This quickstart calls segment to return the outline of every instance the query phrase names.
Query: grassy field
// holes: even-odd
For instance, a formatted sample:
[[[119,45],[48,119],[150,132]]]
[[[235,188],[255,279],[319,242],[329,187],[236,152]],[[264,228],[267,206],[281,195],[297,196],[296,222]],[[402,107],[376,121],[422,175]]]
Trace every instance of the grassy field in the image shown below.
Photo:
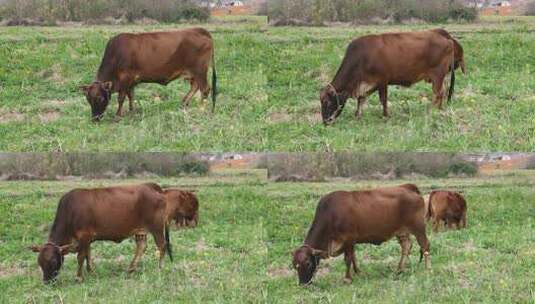
[[[162,179],[157,181],[165,186],[178,186],[197,189],[201,204],[199,228],[172,232],[171,238],[176,258],[172,265],[167,259],[163,270],[158,272],[154,245],[151,240],[139,272],[127,276],[126,268],[133,255],[133,241],[125,241],[119,245],[103,242],[93,244],[96,274],[87,276],[83,285],[75,282],[76,261],[74,255],[68,256],[56,286],[43,286],[35,254],[25,249],[26,245],[44,242],[48,225],[52,222],[58,200],[63,193],[75,187],[97,186],[139,182],[135,180],[119,181],[1,182],[0,230],[0,302],[69,303],[77,302],[104,303],[161,303],[170,302],[193,303],[339,303],[344,302],[363,303],[471,303],[475,302],[498,303],[526,303],[535,301],[535,281],[534,216],[535,212],[533,185],[534,172],[527,171],[474,178],[428,179],[413,180],[426,192],[433,188],[444,187],[464,190],[469,205],[467,230],[430,234],[432,254],[432,271],[425,273],[422,265],[417,264],[417,249],[413,248],[408,271],[400,275],[394,273],[399,257],[399,247],[394,240],[381,246],[361,245],[355,250],[363,273],[355,277],[352,285],[342,284],[344,266],[340,258],[323,261],[312,285],[307,288],[298,287],[295,273],[289,268],[291,251],[302,243],[319,198],[324,194],[337,189],[358,189],[402,183],[407,180],[354,182],[343,180],[320,183],[273,183],[265,179],[265,172],[258,170],[255,174],[245,173],[196,178]]]
[[[220,92],[216,115],[211,115],[208,104],[200,104],[198,97],[187,111],[179,110],[179,100],[189,90],[183,81],[175,82],[166,87],[144,84],[135,90],[139,110],[117,123],[112,121],[117,105],[115,96],[103,122],[99,124],[91,123],[89,106],[77,88],[92,81],[101,59],[107,40],[117,33],[185,28],[193,25],[0,28],[0,150],[7,151],[311,151],[319,150],[490,151],[532,151],[535,143],[535,119],[532,114],[535,110],[534,77],[535,47],[535,18],[504,19],[490,18],[476,24],[445,25],[464,45],[469,75],[458,77],[456,99],[442,112],[427,112],[431,97],[431,87],[426,84],[419,84],[410,89],[391,88],[390,93],[391,118],[383,121],[377,96],[372,97],[361,121],[354,121],[355,102],[351,101],[335,126],[326,128],[321,124],[319,112],[319,89],[331,80],[340,63],[347,44],[355,37],[366,34],[393,31],[408,31],[441,26],[419,25],[387,26],[270,28],[263,18],[234,17],[203,25],[212,31],[215,39]]]

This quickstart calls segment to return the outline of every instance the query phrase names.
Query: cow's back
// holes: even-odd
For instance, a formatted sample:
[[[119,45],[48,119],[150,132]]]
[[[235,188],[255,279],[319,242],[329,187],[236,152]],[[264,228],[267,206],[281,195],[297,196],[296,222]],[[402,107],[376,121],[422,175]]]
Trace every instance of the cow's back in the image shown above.
[[[189,73],[198,63],[198,56],[208,54],[208,60],[213,50],[213,42],[209,32],[201,28],[195,28],[186,30],[163,32],[135,33],[123,33],[114,37],[108,42],[97,77],[101,79],[120,81],[125,78],[135,82],[167,82],[185,73]]]
[[[67,213],[64,212],[62,216],[69,216],[73,233],[82,232],[91,234],[97,239],[115,240],[119,241],[130,235],[136,231],[144,228],[153,223],[154,219],[160,217],[163,219],[165,212],[165,201],[162,194],[157,191],[151,184],[143,184],[143,185],[90,189],[76,189],[66,194],[69,198],[68,203]]]
[[[343,65],[348,65],[348,72],[345,73],[347,78],[374,84],[385,83],[407,86],[426,78],[430,70],[442,64],[445,56],[453,57],[453,45],[451,41],[436,31],[418,31],[420,32],[396,33],[363,36],[352,41],[348,48]]]
[[[325,205],[323,208],[327,219],[333,220],[334,230],[344,231],[343,233],[358,235],[362,239],[367,240],[372,239],[377,236],[387,239],[391,237],[399,229],[414,223],[414,217],[424,219],[425,215],[425,204],[422,197],[418,193],[403,187],[394,187],[367,191],[344,192],[344,191],[335,192],[328,195],[321,203]]]

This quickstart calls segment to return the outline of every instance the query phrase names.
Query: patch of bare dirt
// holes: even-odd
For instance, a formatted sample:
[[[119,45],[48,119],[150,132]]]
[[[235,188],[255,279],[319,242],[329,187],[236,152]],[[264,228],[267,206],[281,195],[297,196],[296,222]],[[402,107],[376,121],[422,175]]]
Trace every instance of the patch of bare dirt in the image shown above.
[[[59,64],[55,64],[50,67],[44,70],[43,70],[37,74],[40,78],[43,78],[59,84],[63,84],[65,83],[65,79],[64,78],[61,74],[61,68]]]
[[[470,240],[470,241],[465,242],[463,245],[463,251],[475,251],[477,248],[473,242],[473,241]]]
[[[68,104],[67,103],[65,100],[53,99],[55,100],[49,100],[44,103],[46,106],[59,107],[63,107]]]
[[[48,123],[52,122],[57,121],[60,117],[61,116],[59,111],[46,111],[48,112],[41,113],[38,115],[41,122],[44,123]]]
[[[268,276],[271,278],[280,278],[291,277],[293,274],[292,270],[286,267],[270,267],[268,270]]]
[[[0,265],[0,278],[7,278],[15,276],[24,274],[24,270],[21,268],[17,266],[13,265],[8,266],[4,265]]]
[[[0,114],[0,123],[20,122],[24,120],[25,119],[25,115],[21,113],[15,111],[11,111],[6,113]]]
[[[203,238],[202,238],[196,243],[195,248],[197,252],[200,252],[205,251],[208,247],[205,242]]]
[[[322,123],[322,118],[321,113],[317,112],[315,113],[306,115],[305,117],[306,121],[312,124],[315,124]]]
[[[279,112],[274,112],[270,113],[268,117],[269,121],[275,123],[288,122],[292,120],[292,118],[290,114],[289,115],[286,111],[282,112],[283,111]]]

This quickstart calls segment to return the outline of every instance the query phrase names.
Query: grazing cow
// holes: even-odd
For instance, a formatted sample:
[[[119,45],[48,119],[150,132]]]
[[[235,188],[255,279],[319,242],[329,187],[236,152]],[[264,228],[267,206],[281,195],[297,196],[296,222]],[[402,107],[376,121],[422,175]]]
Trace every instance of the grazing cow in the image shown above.
[[[207,78],[208,69],[212,61],[212,112],[215,108],[217,79],[215,61],[214,43],[209,32],[201,28],[194,28],[180,31],[132,34],[126,33],[117,35],[108,42],[96,79],[92,84],[80,87],[91,107],[93,121],[97,121],[101,119],[110,101],[112,93],[118,92],[118,104],[117,117],[121,117],[123,113],[122,108],[125,97],[128,97],[130,111],[133,110],[134,87],[140,83],[155,83],[166,85],[177,78],[181,77],[190,82],[191,88],[189,92],[183,99],[182,103],[186,106],[197,91],[201,91],[203,99],[207,98],[210,91]]]
[[[168,223],[175,222],[176,228],[187,227],[196,227],[198,223],[198,213],[199,205],[198,200],[194,193],[189,191],[182,191],[174,189],[163,190],[167,200],[167,219]]]
[[[351,265],[355,273],[359,272],[355,259],[354,248],[355,244],[366,243],[379,245],[395,236],[399,241],[402,251],[399,267],[399,271],[403,271],[412,245],[410,238],[410,234],[415,236],[421,249],[420,262],[425,255],[425,268],[429,269],[429,242],[426,235],[425,212],[425,205],[417,186],[409,184],[396,187],[364,191],[336,191],[322,197],[317,207],[314,219],[303,245],[293,252],[293,266],[297,271],[300,284],[309,284],[319,264],[320,260],[344,254],[346,265],[346,272],[344,282],[352,282]]]
[[[387,85],[398,85],[408,87],[423,80],[433,84],[433,102],[438,108],[442,108],[443,90],[443,84],[446,74],[451,71],[451,79],[448,100],[453,96],[455,77],[454,70],[460,67],[465,74],[464,56],[462,46],[443,29],[426,31],[403,33],[391,33],[365,36],[352,41],[348,47],[344,58],[332,82],[322,89],[320,94],[322,118],[325,125],[332,124],[341,113],[348,98],[353,98],[359,102],[355,117],[360,118],[362,114],[362,107],[369,95],[378,90],[383,109],[383,114],[385,118],[389,116],[387,104]]]
[[[433,221],[433,231],[437,232],[442,221],[450,230],[455,225],[457,229],[466,228],[466,219],[467,205],[463,196],[457,192],[447,191],[433,191],[429,196],[427,219]]]
[[[42,269],[44,282],[48,283],[56,278],[63,263],[63,256],[70,252],[78,252],[78,265],[77,280],[83,281],[83,263],[86,262],[88,272],[92,272],[93,266],[91,259],[90,248],[91,243],[98,240],[104,240],[113,241],[118,243],[127,238],[135,235],[136,243],[136,252],[128,270],[134,271],[146,247],[146,233],[151,233],[160,252],[160,268],[166,251],[172,261],[172,255],[168,228],[166,224],[166,201],[161,188],[155,184],[141,184],[141,185],[91,189],[76,189],[69,192],[62,197],[57,208],[56,215],[47,243],[41,246],[34,245],[29,248],[38,254],[38,263]]]

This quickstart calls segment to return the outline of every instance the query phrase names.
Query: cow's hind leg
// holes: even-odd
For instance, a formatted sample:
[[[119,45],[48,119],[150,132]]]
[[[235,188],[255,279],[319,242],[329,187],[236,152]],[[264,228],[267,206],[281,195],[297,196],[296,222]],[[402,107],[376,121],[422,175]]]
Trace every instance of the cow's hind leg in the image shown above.
[[[402,273],[405,269],[406,261],[410,252],[411,247],[411,243],[410,236],[407,234],[403,235],[401,235],[397,237],[399,243],[401,248],[401,256],[398,267],[398,272]]]
[[[166,243],[164,235],[163,230],[161,231],[153,232],[153,237],[160,254],[159,261],[159,268],[161,269],[163,266],[163,262],[165,257],[166,249]]]
[[[357,274],[360,272],[360,269],[359,269],[357,264],[355,255],[354,248],[350,251],[352,252],[352,257],[351,255],[352,259],[353,269],[356,275]]]
[[[198,82],[200,91],[201,91],[203,101],[207,99],[208,99],[210,91],[211,91],[210,87],[207,80],[207,68],[206,70],[199,74],[196,78],[197,82]]]
[[[123,109],[122,111],[124,101],[126,96],[126,94],[124,91],[120,91],[118,95],[118,109],[116,113],[116,117],[122,117],[123,115]]]
[[[184,107],[187,107],[193,97],[199,89],[199,86],[196,80],[194,79],[190,79],[190,90],[184,98],[183,97],[182,103]]]
[[[387,87],[388,89],[387,85],[383,85],[378,88],[379,93],[379,97],[383,107],[383,117],[388,118],[389,116],[387,101],[388,92]]]
[[[440,218],[435,217],[434,219],[433,217],[433,232],[436,233],[439,231],[440,222],[441,222]]]
[[[420,263],[424,257],[425,259],[425,268],[427,271],[430,267],[430,243],[426,235],[425,223],[417,226],[413,229],[411,231],[414,236],[415,236],[418,243],[420,247]]]
[[[444,92],[443,85],[444,79],[444,75],[433,80],[433,105],[437,107],[438,109],[442,110],[442,103],[444,96]]]
[[[93,273],[94,271],[94,265],[91,256],[91,250],[90,245],[87,246],[86,257],[86,268],[89,273]]]
[[[132,272],[136,270],[141,257],[145,251],[146,247],[146,238],[147,238],[146,234],[136,234],[135,236],[136,246],[135,255],[128,269],[128,272]]]

